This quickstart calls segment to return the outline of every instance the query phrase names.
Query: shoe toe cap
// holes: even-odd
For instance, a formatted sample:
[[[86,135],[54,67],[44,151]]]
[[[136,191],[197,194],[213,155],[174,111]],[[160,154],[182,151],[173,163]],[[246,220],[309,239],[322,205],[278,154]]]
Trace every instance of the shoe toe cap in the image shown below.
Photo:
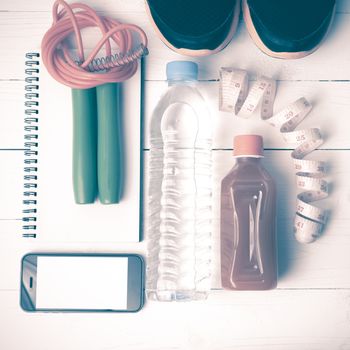
[[[192,50],[214,50],[226,39],[230,32],[231,26],[234,19],[237,0],[223,0],[222,6],[217,6],[210,0],[175,1],[153,0],[148,2],[149,13],[156,28],[164,38],[167,41],[176,48],[182,48]]]
[[[327,32],[333,16],[334,6],[334,1],[331,0],[319,1],[325,5],[318,10],[312,9],[310,5],[313,1],[310,0],[309,6],[297,6],[298,1],[294,1],[295,8],[281,5],[284,1],[279,2],[281,7],[276,9],[270,8],[271,9],[261,7],[262,0],[259,5],[253,6],[259,2],[252,1],[249,8],[250,16],[256,31],[264,44],[271,50],[275,52],[293,52],[310,51],[320,43]],[[287,1],[290,5],[293,1]]]

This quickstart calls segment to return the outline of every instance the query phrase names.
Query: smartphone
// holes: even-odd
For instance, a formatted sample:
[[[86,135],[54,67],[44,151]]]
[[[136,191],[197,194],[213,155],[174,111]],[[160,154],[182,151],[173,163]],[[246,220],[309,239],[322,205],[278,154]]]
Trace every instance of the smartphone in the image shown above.
[[[33,312],[37,311],[58,312],[137,312],[142,308],[144,301],[144,262],[142,256],[131,254],[65,254],[34,253],[25,255],[22,259],[21,270],[21,281],[20,304],[23,310]]]

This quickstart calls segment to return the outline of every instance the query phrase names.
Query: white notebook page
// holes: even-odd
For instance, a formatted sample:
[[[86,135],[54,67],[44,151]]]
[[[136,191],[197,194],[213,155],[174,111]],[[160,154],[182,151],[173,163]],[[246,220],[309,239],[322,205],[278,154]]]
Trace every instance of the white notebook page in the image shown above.
[[[37,238],[41,240],[72,242],[139,242],[140,168],[140,102],[141,91],[140,68],[132,78],[123,84],[122,93],[123,113],[122,120],[124,140],[124,168],[125,166],[123,196],[119,204],[103,205],[97,202],[93,204],[79,205],[74,202],[72,179],[72,118],[71,89],[57,82],[51,77],[41,63],[40,79],[39,136],[37,216]]]

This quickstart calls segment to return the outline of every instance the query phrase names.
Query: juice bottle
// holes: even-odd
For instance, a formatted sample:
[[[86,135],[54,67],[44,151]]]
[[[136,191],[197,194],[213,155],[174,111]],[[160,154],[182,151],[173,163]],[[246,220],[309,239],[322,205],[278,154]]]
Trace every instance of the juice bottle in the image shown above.
[[[235,290],[264,290],[276,287],[277,281],[276,238],[276,190],[274,181],[261,163],[263,156],[263,141],[261,136],[255,135],[242,135],[234,137],[234,155],[236,159],[236,164],[222,181],[221,188],[221,278],[223,288]]]

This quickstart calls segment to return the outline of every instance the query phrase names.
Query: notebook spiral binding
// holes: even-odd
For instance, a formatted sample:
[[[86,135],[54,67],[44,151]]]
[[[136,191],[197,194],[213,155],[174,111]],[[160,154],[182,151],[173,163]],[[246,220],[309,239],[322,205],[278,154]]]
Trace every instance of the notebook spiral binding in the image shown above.
[[[40,54],[36,52],[32,52],[25,55],[25,95],[24,140],[24,183],[23,202],[24,208],[22,212],[23,232],[21,237],[30,238],[36,238],[36,231],[37,227],[36,223],[37,219],[37,179],[38,148],[39,96],[39,60]]]

